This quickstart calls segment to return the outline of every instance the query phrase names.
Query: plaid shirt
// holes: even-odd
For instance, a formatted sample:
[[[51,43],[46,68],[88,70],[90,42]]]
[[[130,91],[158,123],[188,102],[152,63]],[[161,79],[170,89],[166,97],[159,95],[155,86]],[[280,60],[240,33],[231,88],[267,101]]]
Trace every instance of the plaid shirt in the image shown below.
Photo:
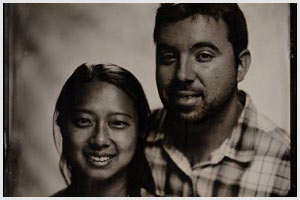
[[[165,109],[155,110],[152,115],[151,130],[146,143],[145,153],[151,169],[155,184],[155,195],[158,196],[282,196],[286,195],[290,189],[290,142],[289,135],[283,130],[277,127],[262,115],[258,114],[249,96],[240,90],[239,94],[245,101],[245,105],[237,124],[234,128],[230,137],[225,140],[220,147],[211,154],[210,160],[198,163],[192,167],[185,155],[173,146],[166,142],[165,134],[162,130],[166,113]]]

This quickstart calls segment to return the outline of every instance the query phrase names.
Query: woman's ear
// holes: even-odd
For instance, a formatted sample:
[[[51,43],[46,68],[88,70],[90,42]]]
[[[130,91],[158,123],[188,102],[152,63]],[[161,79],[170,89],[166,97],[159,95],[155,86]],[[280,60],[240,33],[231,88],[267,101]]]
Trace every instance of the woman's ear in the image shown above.
[[[237,78],[237,82],[241,82],[244,78],[250,66],[251,62],[251,58],[250,51],[247,49],[244,50],[240,52],[238,62],[239,62],[238,65]]]

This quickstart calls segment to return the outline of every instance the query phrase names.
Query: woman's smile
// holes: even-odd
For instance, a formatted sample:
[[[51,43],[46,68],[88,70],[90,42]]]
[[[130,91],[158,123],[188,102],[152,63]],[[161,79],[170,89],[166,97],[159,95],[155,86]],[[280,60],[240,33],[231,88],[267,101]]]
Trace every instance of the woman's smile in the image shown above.
[[[96,152],[94,153],[86,153],[85,156],[86,160],[90,165],[96,167],[100,167],[100,168],[108,166],[116,157],[116,154],[105,154]]]

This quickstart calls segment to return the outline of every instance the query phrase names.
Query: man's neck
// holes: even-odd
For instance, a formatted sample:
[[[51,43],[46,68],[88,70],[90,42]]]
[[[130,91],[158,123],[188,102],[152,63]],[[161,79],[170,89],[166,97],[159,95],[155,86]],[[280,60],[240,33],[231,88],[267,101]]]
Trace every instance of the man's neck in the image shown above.
[[[173,124],[171,125],[172,129],[171,137],[174,136],[172,140],[173,140],[175,146],[186,155],[192,165],[209,159],[210,154],[222,144],[226,138],[229,138],[241,112],[243,108],[243,106],[240,102],[236,93],[232,98],[221,111],[209,119],[197,124],[179,123]]]

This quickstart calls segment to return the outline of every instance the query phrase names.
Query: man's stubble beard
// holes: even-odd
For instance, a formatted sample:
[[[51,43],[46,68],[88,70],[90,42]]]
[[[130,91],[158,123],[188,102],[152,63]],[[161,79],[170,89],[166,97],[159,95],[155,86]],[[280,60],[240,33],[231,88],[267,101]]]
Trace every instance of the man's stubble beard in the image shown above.
[[[224,110],[231,101],[237,91],[237,85],[236,81],[233,81],[230,85],[227,90],[229,92],[223,94],[222,96],[217,97],[213,99],[209,102],[206,101],[205,97],[201,97],[203,101],[201,105],[196,106],[191,112],[180,112],[178,106],[174,105],[167,106],[167,104],[165,107],[167,110],[168,115],[167,115],[169,120],[173,123],[195,124],[200,124],[212,119]]]

